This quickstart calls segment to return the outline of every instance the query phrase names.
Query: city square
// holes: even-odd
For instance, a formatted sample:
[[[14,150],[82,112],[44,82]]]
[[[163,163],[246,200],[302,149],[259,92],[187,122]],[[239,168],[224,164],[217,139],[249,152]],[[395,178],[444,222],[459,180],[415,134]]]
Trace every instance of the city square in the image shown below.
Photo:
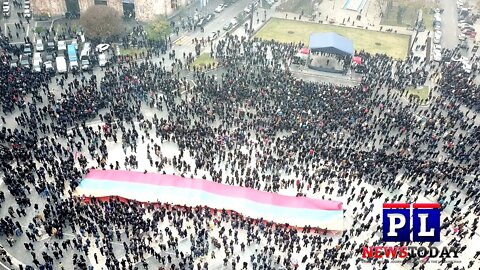
[[[0,269],[199,269],[306,269],[377,270],[396,269],[480,269],[479,229],[480,199],[479,161],[480,153],[478,62],[476,31],[479,5],[475,1],[349,0],[172,1],[130,0],[4,0],[1,29],[1,111]]]

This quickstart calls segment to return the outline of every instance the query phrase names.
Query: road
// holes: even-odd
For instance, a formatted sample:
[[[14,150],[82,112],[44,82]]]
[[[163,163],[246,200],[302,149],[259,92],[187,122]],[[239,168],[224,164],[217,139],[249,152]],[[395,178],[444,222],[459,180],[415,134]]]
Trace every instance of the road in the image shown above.
[[[220,38],[226,35],[227,31],[223,30],[223,26],[230,21],[235,17],[249,5],[251,1],[247,0],[239,0],[229,6],[220,13],[215,13],[212,11],[216,8],[211,6],[205,8],[206,12],[201,13],[213,13],[215,14],[215,18],[204,26],[204,32],[202,32],[198,29],[194,31],[185,32],[178,37],[174,43],[174,49],[180,53],[194,51],[195,45],[191,42],[195,38],[199,39],[206,38],[212,32],[220,31]],[[243,26],[239,26],[238,29],[229,31],[230,33],[241,34],[243,31]],[[267,18],[269,18],[273,12],[267,11]],[[254,20],[254,26],[257,25],[256,20],[257,17],[255,13]],[[264,13],[263,9],[259,10],[260,17]]]
[[[458,42],[458,18],[456,2],[455,0],[440,0],[440,7],[444,9],[442,17],[442,29],[443,35],[442,42],[443,48],[449,49],[453,49],[457,46]]]

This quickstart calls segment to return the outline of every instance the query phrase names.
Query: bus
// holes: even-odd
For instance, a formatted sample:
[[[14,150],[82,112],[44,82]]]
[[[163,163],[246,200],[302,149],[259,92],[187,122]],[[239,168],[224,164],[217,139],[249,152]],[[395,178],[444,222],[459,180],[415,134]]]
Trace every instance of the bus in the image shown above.
[[[78,64],[77,52],[74,45],[72,44],[71,44],[67,46],[68,59],[70,64],[70,68],[72,71],[76,69],[78,69],[79,65]]]

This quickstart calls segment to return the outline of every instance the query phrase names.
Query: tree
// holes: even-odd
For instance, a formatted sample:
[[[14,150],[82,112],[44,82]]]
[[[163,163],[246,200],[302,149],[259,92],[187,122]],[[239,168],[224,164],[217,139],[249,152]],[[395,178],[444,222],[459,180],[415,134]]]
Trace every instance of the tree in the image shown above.
[[[147,38],[151,40],[157,41],[166,39],[168,35],[170,35],[172,31],[170,23],[167,20],[164,16],[159,16],[154,20],[147,25],[146,30]]]
[[[99,39],[110,38],[114,36],[119,35],[122,31],[122,19],[120,15],[116,10],[111,7],[102,5],[95,5],[90,7],[81,15],[80,19],[80,23],[83,28],[86,37],[92,39]]]

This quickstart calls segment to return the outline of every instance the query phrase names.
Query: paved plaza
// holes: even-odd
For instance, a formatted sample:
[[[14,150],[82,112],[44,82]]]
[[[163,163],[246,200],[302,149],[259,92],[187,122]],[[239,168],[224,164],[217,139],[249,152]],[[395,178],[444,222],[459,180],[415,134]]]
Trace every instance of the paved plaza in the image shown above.
[[[1,185],[0,202],[0,269],[148,269],[247,270],[288,269],[395,270],[408,269],[445,270],[480,269],[479,201],[479,111],[477,77],[479,68],[475,65],[466,73],[460,61],[432,61],[427,43],[434,33],[391,26],[392,31],[409,38],[396,41],[401,50],[395,51],[395,35],[384,30],[375,0],[365,1],[362,11],[342,9],[344,1],[326,0],[320,3],[315,21],[306,16],[276,11],[277,2],[271,8],[255,10],[251,35],[242,24],[226,32],[221,28],[249,4],[242,0],[232,4],[202,30],[185,30],[172,35],[172,42],[161,48],[145,47],[146,56],[132,57],[130,61],[113,61],[109,68],[95,67],[92,72],[51,76],[45,72],[35,73],[28,69],[10,67],[8,56],[2,54],[0,99]],[[218,209],[214,214],[203,205],[196,208],[169,205],[165,202],[141,202],[112,199],[102,201],[74,196],[76,188],[90,168],[178,175],[287,195],[342,202],[344,211],[343,231],[330,231],[323,228],[297,228],[237,215],[229,215]],[[455,247],[462,250],[460,257],[443,261],[362,259],[362,247],[390,245],[431,246],[427,243],[383,243],[382,208],[384,202],[441,203],[441,241],[431,244],[439,249]],[[284,21],[292,25],[315,25],[330,30],[342,27],[359,38],[370,30],[381,40],[386,34],[392,39],[388,49],[358,51],[364,62],[365,73],[357,73],[350,67],[343,75],[318,72],[291,62],[301,47],[297,37],[287,40],[276,39],[267,26],[271,21]],[[24,31],[13,11],[12,16],[3,20],[1,43],[7,54],[26,36],[35,38],[33,27],[47,27],[51,22],[30,22]],[[458,48],[456,21],[447,18],[442,43],[445,55],[466,57],[474,63],[479,60],[476,53]],[[204,57],[214,58],[219,66],[210,70],[189,66],[189,55],[198,45]],[[409,97],[410,89],[426,89],[421,104]],[[218,30],[218,38],[210,43],[205,41],[207,35]],[[262,31],[268,32],[264,41],[253,38]],[[456,8],[454,2],[441,4],[450,9]],[[207,13],[215,9],[214,4],[201,11]],[[224,209],[234,210],[226,199]],[[314,27],[297,31],[311,32]],[[444,14],[457,14],[447,9]]]

